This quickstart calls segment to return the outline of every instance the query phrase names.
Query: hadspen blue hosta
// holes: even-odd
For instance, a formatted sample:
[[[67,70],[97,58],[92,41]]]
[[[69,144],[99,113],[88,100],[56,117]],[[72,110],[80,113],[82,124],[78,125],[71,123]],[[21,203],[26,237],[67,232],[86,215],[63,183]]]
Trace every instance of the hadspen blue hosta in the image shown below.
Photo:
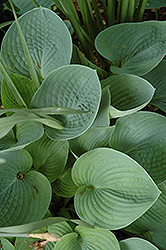
[[[15,237],[11,244],[8,239],[0,238],[3,248],[23,250],[32,245],[36,238],[53,237],[53,242],[49,242],[43,249],[58,250],[84,250],[88,249],[101,250],[155,250],[159,244],[154,236],[155,247],[148,241],[136,237],[119,241],[111,231],[123,229],[127,232],[136,232],[136,235],[147,238],[143,229],[147,217],[149,218],[163,200],[164,195],[165,165],[164,155],[166,146],[165,129],[166,122],[165,117],[158,114],[143,111],[139,111],[152,100],[155,89],[148,80],[150,72],[155,69],[166,53],[165,46],[165,23],[151,22],[147,24],[123,24],[111,27],[103,31],[97,36],[95,44],[98,51],[109,61],[110,67],[109,73],[96,68],[78,53],[76,47],[73,48],[71,36],[67,27],[57,14],[44,7],[35,8],[27,12],[31,5],[20,3],[12,1],[19,8],[17,13],[24,13],[18,20],[12,2],[9,0],[16,19],[4,36],[1,47],[0,70],[2,75],[1,98],[3,107],[0,111],[0,209],[0,237]],[[143,41],[149,39],[151,33],[154,45],[148,40],[145,49]],[[86,65],[73,64],[70,62],[82,60]],[[45,6],[51,6],[50,1],[40,1]],[[150,48],[154,50],[153,57],[149,55]],[[97,71],[104,79],[100,82]],[[141,230],[136,230],[137,224]],[[132,34],[127,38],[128,33]]]

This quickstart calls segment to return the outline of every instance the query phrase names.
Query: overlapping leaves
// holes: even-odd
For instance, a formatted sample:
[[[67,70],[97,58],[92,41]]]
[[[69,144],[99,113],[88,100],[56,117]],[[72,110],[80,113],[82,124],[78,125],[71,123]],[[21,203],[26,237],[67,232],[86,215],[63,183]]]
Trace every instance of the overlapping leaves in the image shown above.
[[[155,67],[162,59],[166,53],[165,30],[166,32],[166,22],[152,21],[147,22],[137,23],[125,23],[112,26],[108,28],[103,31],[97,36],[95,41],[96,47],[99,53],[107,59],[111,61],[112,65],[110,68],[111,71],[116,74],[123,74],[123,73],[139,75],[143,75],[147,73]]]

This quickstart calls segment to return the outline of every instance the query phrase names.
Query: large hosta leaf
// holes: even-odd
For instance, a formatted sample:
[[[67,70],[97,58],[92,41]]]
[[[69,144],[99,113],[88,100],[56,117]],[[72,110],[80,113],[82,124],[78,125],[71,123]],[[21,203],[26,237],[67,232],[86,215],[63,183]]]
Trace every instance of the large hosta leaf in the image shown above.
[[[148,0],[146,9],[153,9],[156,8],[154,9],[160,8],[166,6],[166,0]]]
[[[97,148],[102,147],[109,147],[109,143],[112,132],[113,134],[114,126],[109,126],[111,127],[91,127],[90,129],[80,136],[76,138],[69,141],[70,149],[78,156],[79,156],[87,151]]]
[[[71,58],[72,50],[72,46],[71,37],[69,32],[66,26],[60,18],[55,13],[48,9],[44,8],[36,8],[23,15],[19,19],[19,21],[25,37],[31,55],[36,69],[38,73],[39,77],[43,78],[50,72],[59,67],[63,65],[69,64]],[[27,64],[21,42],[18,32],[17,27],[15,21],[11,26],[6,33],[2,43],[1,51],[1,55],[4,62],[6,66],[9,71],[29,78],[30,76]]]
[[[0,165],[0,173],[1,171],[0,180],[0,226],[2,227],[21,224],[36,221],[42,219],[48,208],[51,198],[51,188],[49,183],[45,176],[40,173],[36,171],[29,171],[31,167],[32,163],[32,159],[28,152],[24,150],[7,153],[0,153],[0,157],[4,158],[6,161],[5,163]]]
[[[130,238],[125,240],[124,240],[120,242],[120,249],[123,250],[158,250],[158,248],[153,245],[149,242],[143,239],[139,238]]]
[[[29,79],[25,77],[18,75],[14,74],[10,74],[10,76],[16,88],[20,94],[27,106],[28,107],[30,107],[30,103],[33,96],[37,89],[36,88],[33,82]],[[3,80],[3,83],[1,87],[1,91],[3,107],[7,109],[10,108],[20,107],[19,103],[18,105],[18,100],[17,100],[8,86],[5,80]]]
[[[77,160],[73,167],[72,176],[74,182],[79,188],[76,193],[74,203],[75,208],[78,215],[81,219],[86,221],[93,226],[111,229],[119,229],[131,223],[143,214],[147,210],[148,210],[157,199],[160,193],[160,191],[146,172],[139,164],[123,153],[107,148],[98,148],[100,149],[95,149],[84,154]]]
[[[151,237],[150,236],[150,240],[161,247],[165,249],[166,243],[166,213],[165,215],[166,207],[166,181],[158,185],[159,188],[162,192],[158,199],[150,209],[143,215],[137,220],[126,228],[125,227],[125,231],[132,233],[136,235],[141,235],[146,238],[147,238],[148,234],[146,233],[150,233]]]
[[[155,93],[153,98],[151,102],[153,104],[161,109],[166,112],[166,60],[163,60],[160,64],[147,74],[143,77],[146,79],[156,88]]]
[[[84,250],[88,249],[95,250],[109,250],[107,249],[116,250],[120,250],[119,244],[117,240],[113,234],[109,230],[101,229],[88,228],[86,227],[78,226],[75,228],[75,232],[64,235],[61,239],[61,241],[57,242],[54,248],[54,250]]]
[[[115,118],[133,113],[141,109],[147,105],[153,97],[155,89],[154,88],[149,82],[140,77],[132,75],[128,75],[127,74],[123,75],[115,75],[106,79],[102,81],[102,85],[108,85],[110,89],[111,95],[111,99],[110,114],[111,118]]]
[[[21,149],[33,142],[41,138],[44,132],[44,130],[43,126],[31,121],[25,121],[27,122],[18,123],[15,128],[15,134],[13,130],[10,130],[8,134],[4,137],[0,139],[0,150],[9,150],[9,151]],[[28,132],[31,131],[31,133]]]
[[[125,23],[112,26],[99,33],[95,41],[96,47],[99,53],[106,58],[111,61],[114,66],[109,67],[113,73],[120,74],[126,73],[138,75],[144,75],[155,67],[162,59],[166,53],[166,37],[165,33],[166,29],[166,22],[152,21],[147,22],[135,23]]]
[[[20,14],[24,13],[32,9],[33,7],[34,9],[34,6],[31,1],[17,0],[13,0],[12,2],[14,3],[17,8],[17,12]],[[50,0],[37,0],[36,2],[41,6],[49,8],[52,4],[53,6],[53,2]]]
[[[41,86],[35,94],[32,100],[31,104],[32,108],[37,107],[44,107],[55,106],[73,108],[73,109],[87,111],[87,113],[80,114],[62,115],[57,116],[56,118],[61,121],[64,126],[64,129],[58,130],[47,127],[46,128],[47,135],[51,138],[59,140],[64,140],[73,138],[80,135],[88,129],[92,124],[97,114],[99,107],[101,95],[101,89],[99,80],[95,71],[87,67],[78,65],[67,65],[69,66],[64,66],[54,71],[46,77]]]
[[[61,174],[56,181],[52,183],[52,187],[54,192],[58,195],[64,197],[69,198],[74,196],[78,188],[74,183],[71,177],[71,168],[68,169]]]
[[[160,183],[166,179],[166,160],[165,156],[166,152],[166,118],[156,113],[148,112],[143,112],[141,111],[129,116],[123,117],[117,120],[116,124],[115,129],[111,137],[110,142],[111,147],[115,149],[123,152],[127,154],[141,164],[147,171],[155,181],[155,182]]]
[[[33,159],[33,167],[38,171],[42,173],[48,178],[50,182],[52,182],[57,179],[62,172],[66,164],[68,156],[69,146],[67,141],[57,141],[49,139],[46,135],[45,133],[41,139],[29,145],[26,149],[31,155]]]

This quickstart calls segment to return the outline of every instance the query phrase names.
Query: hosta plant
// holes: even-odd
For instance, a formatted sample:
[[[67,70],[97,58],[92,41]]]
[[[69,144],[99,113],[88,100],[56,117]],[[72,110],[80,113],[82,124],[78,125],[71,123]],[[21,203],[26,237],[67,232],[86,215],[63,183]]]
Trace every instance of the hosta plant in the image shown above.
[[[165,22],[152,21],[147,23],[129,23],[112,26],[98,34],[95,41],[96,48],[110,67],[107,72],[88,61],[72,43],[71,36],[66,26],[57,14],[44,7],[35,8],[26,12],[18,19],[13,4],[9,0],[16,20],[10,27],[4,36],[1,47],[0,69],[2,77],[1,96],[2,106],[0,110],[0,190],[1,194],[0,217],[0,238],[2,249],[14,249],[19,250],[30,249],[35,246],[37,239],[46,239],[44,250],[53,249],[79,250],[83,249],[124,250],[146,250],[165,249],[165,194],[166,164],[165,158],[166,144],[166,119],[163,115],[147,111],[140,111],[151,101],[165,112],[165,83],[163,75],[165,63],[163,59],[166,53],[165,44]],[[120,232],[115,230],[124,230],[128,237],[122,240],[115,236]],[[44,6],[50,6],[50,1],[42,1]],[[24,8],[20,1],[20,10]],[[18,1],[12,1],[16,6]]]

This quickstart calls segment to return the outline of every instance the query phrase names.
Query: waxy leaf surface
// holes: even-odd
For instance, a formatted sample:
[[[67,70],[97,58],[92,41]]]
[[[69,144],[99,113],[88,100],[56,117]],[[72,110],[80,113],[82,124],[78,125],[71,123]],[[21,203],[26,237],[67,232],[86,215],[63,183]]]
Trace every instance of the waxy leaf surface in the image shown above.
[[[71,37],[69,32],[66,26],[60,18],[55,13],[48,9],[40,7],[42,8],[36,8],[26,13],[19,18],[19,22],[21,26],[23,32],[35,67],[38,74],[39,78],[43,78],[49,73],[55,69],[63,65],[69,64],[70,62],[72,51],[72,46]],[[27,64],[19,35],[15,21],[11,26],[6,33],[2,43],[1,50],[1,55],[4,62],[7,68],[10,72],[18,74],[30,78],[30,76]]]
[[[110,146],[115,149],[123,152],[127,154],[141,164],[142,167],[146,169],[146,170],[150,175],[156,183],[160,183],[166,179],[166,160],[165,156],[166,152],[166,117],[165,117],[153,112],[141,111],[136,113],[129,116],[123,117],[118,119],[116,123],[115,128],[112,135],[110,139]]]
[[[140,165],[128,156],[118,151],[107,148],[98,148],[84,154],[79,158],[78,158],[73,167],[72,176],[74,183],[79,187],[75,195],[74,204],[77,215],[83,220],[89,223],[90,225],[103,228],[107,228],[112,230],[122,228],[128,225],[139,217],[152,206],[152,205],[157,199],[160,193],[158,188],[150,177]]]
[[[80,135],[86,131],[92,124],[97,114],[99,107],[101,96],[101,89],[99,80],[95,71],[87,67],[78,65],[69,65],[61,67],[54,71],[46,77],[41,86],[35,94],[32,100],[31,105],[32,108],[41,107],[53,107],[55,106],[72,108],[78,110],[87,111],[87,113],[77,114],[63,115],[55,116],[65,127],[61,130],[53,129],[46,126],[46,132],[49,137],[53,139],[60,140],[64,140],[73,138]]]
[[[136,23],[125,23],[112,26],[99,33],[100,34],[96,37],[95,44],[98,51],[102,56],[111,61],[113,66],[109,67],[111,71],[116,74],[125,74],[123,73],[138,75],[143,75],[147,73],[155,67],[162,59],[166,53],[166,22],[152,21]]]
[[[1,227],[18,225],[39,220],[43,217],[47,210],[51,200],[51,187],[46,177],[40,173],[36,171],[29,171],[31,167],[32,163],[32,159],[28,152],[24,150],[7,153],[0,153],[1,157],[7,161],[0,165],[0,173],[1,171],[0,180],[0,192],[1,196],[0,201],[0,225]]]

